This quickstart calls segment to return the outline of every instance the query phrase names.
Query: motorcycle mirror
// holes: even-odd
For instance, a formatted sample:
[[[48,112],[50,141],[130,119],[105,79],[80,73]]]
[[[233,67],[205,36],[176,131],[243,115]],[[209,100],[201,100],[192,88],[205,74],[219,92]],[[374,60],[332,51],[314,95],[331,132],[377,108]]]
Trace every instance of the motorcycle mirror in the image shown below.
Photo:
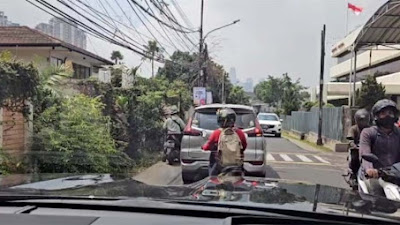
[[[363,159],[369,162],[374,163],[380,163],[378,157],[376,155],[372,154],[365,154],[367,155],[362,155],[362,159]]]
[[[353,141],[355,139],[352,137],[346,137],[347,140]]]

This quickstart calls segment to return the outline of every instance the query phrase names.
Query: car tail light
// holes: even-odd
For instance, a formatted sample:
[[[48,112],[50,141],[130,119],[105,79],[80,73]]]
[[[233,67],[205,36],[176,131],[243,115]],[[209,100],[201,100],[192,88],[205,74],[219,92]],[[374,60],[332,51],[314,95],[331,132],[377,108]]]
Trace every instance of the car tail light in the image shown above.
[[[263,165],[264,162],[262,161],[249,161],[250,164],[255,165]]]
[[[192,128],[192,118],[190,118],[185,128],[183,133],[185,134],[183,135],[196,136],[200,136],[201,134],[201,132],[197,130],[193,129]]]
[[[255,136],[259,137],[263,135],[262,128],[257,119],[255,122],[256,125],[255,128],[246,132],[249,137],[257,137]]]
[[[180,160],[183,162],[181,163],[190,164],[195,162],[195,160],[184,159]]]

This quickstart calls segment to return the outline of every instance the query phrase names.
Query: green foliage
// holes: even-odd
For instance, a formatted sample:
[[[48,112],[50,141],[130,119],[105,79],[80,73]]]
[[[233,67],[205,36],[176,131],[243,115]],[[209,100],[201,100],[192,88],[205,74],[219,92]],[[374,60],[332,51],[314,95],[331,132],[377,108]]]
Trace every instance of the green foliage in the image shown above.
[[[197,56],[193,54],[187,52],[175,51],[170,58],[171,59],[165,61],[164,67],[160,68],[157,74],[158,77],[164,77],[171,82],[178,79],[181,80],[187,84],[191,84],[197,76],[198,61],[196,60]]]
[[[302,106],[305,111],[310,111],[311,109],[311,108],[315,107],[319,107],[319,102],[317,101],[308,101],[304,103],[303,106]],[[325,102],[322,103],[323,107],[328,108],[332,108],[336,107],[334,105],[329,103],[325,104]]]
[[[243,87],[239,86],[233,86],[230,91],[228,96],[226,100],[226,103],[231,104],[241,104],[246,105],[250,104],[250,97],[246,95],[245,90],[244,92]]]
[[[39,170],[49,172],[104,172],[115,171],[115,169],[121,169],[121,167],[113,164],[122,159],[126,158],[116,150],[114,142],[110,134],[110,118],[102,115],[102,110],[104,106],[98,98],[91,98],[83,95],[79,95],[71,98],[63,99],[60,105],[55,105],[45,110],[41,116],[40,121],[42,129],[36,135],[36,139],[39,143],[40,148],[35,150],[40,151],[35,159],[39,161]]]
[[[276,78],[272,76],[268,76],[266,80],[261,82],[255,86],[254,91],[257,97],[257,98],[266,103],[268,103],[272,106],[278,106],[282,99],[283,93],[284,92],[283,79],[281,78]]]
[[[62,84],[62,80],[63,81],[68,78],[71,78],[73,74],[73,70],[64,64],[60,64],[62,65],[52,65],[46,68],[40,72],[40,85],[42,90],[52,93],[54,95],[60,95],[60,89],[59,89]]]
[[[283,74],[282,78],[275,78],[271,76],[268,76],[267,80],[264,81],[257,84],[254,90],[257,97],[258,98],[263,101],[270,104],[272,106],[277,106],[281,107],[286,115],[290,115],[292,111],[296,111],[300,108],[302,101],[308,96],[301,91],[304,89],[299,80],[293,82],[291,78],[287,74]]]
[[[112,59],[110,60],[114,60],[115,64],[119,64],[118,63],[119,60],[123,60],[123,58],[124,58],[120,51],[113,51],[110,58]]]
[[[25,173],[26,169],[26,164],[21,160],[4,151],[1,147],[0,149],[0,173],[1,175],[13,173]]]
[[[361,82],[362,84],[361,89],[357,90],[356,95],[356,105],[360,107],[361,108],[365,108],[369,111],[375,103],[379,100],[385,98],[385,93],[386,91],[384,86],[380,83],[378,84],[376,80],[375,76],[368,76],[365,80]]]
[[[122,74],[123,72],[121,68],[111,68],[111,83],[113,87],[121,87],[122,85]]]
[[[12,111],[23,112],[25,116],[29,114],[25,105],[27,100],[31,100],[36,95],[37,91],[37,87],[39,84],[39,75],[37,69],[31,64],[26,64],[15,60],[11,58],[9,54],[3,52],[0,57],[0,107],[5,107]]]

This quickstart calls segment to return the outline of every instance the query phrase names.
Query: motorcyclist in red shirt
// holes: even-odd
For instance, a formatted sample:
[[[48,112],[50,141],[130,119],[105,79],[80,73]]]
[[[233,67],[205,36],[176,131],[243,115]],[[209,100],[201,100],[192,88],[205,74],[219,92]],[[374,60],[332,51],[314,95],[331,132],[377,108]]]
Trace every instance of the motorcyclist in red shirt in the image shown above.
[[[220,145],[221,147],[220,138],[225,130],[231,129],[235,132],[238,137],[240,141],[239,146],[240,144],[240,156],[243,162],[243,153],[247,146],[246,136],[242,130],[235,127],[236,115],[233,109],[228,108],[224,108],[217,111],[217,119],[218,123],[221,128],[214,131],[209,138],[209,140],[202,146],[202,150],[211,151],[210,157],[209,172],[209,176],[216,176],[222,171],[223,167],[220,162],[221,160],[221,149],[218,149]]]

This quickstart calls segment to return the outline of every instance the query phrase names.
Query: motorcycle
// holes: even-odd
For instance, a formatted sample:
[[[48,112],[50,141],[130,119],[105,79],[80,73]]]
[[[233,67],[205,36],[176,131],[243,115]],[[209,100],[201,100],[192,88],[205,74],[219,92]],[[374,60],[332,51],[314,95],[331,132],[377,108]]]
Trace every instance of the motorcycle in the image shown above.
[[[376,155],[372,154],[364,155],[363,154],[362,159],[372,163],[378,168],[378,173],[379,177],[378,180],[380,185],[383,189],[385,195],[387,199],[400,201],[400,162],[388,167],[383,167],[382,163],[381,163]],[[359,186],[359,191],[365,194],[369,194],[370,192],[366,183],[362,178],[360,173],[357,178]],[[367,179],[369,178],[366,173],[365,178]]]
[[[169,165],[173,165],[175,161],[176,162],[179,162],[180,154],[180,139],[182,135],[183,134],[177,133],[168,133],[164,145],[164,154],[162,160],[164,163],[166,160]]]
[[[358,187],[357,174],[360,167],[359,152],[359,147],[358,145],[354,146],[349,145],[348,151],[348,155],[347,159],[348,163],[349,166],[347,170],[347,174],[344,174],[343,176],[345,180],[349,185],[352,190],[358,190]],[[350,141],[355,141],[350,137],[346,138]]]

